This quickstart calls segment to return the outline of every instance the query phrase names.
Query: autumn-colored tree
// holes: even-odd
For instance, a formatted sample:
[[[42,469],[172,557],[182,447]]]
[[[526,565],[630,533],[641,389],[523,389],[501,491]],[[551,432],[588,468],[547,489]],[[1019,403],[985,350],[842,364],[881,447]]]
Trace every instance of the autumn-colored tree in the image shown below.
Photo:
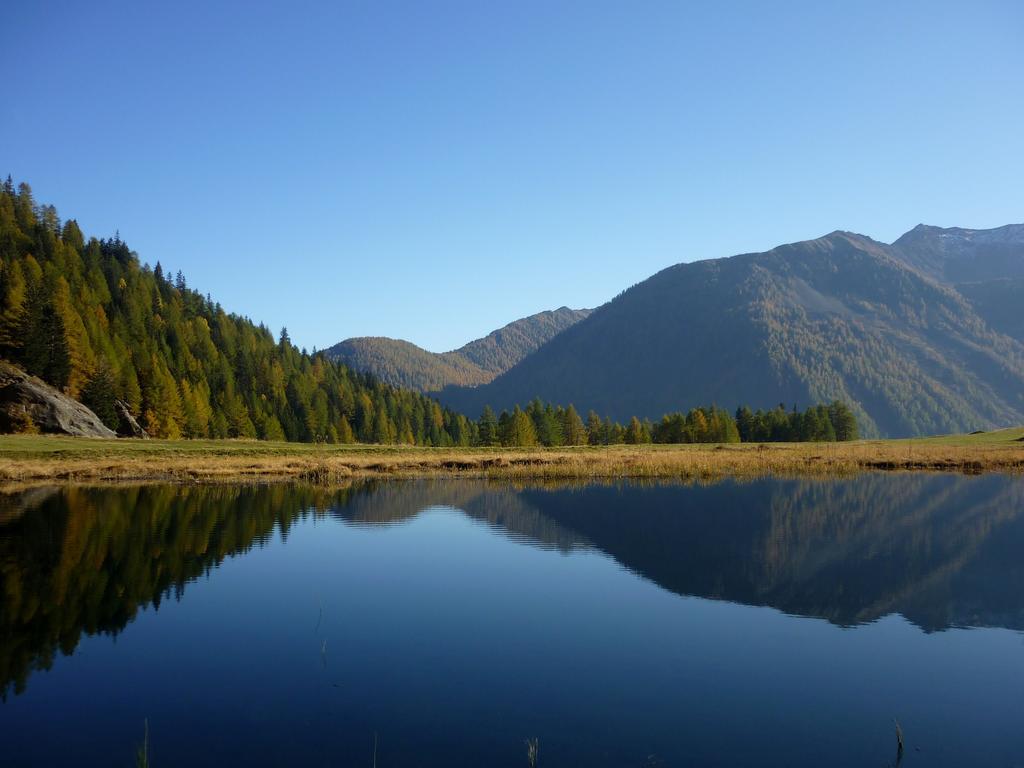
[[[562,423],[563,439],[565,444],[575,446],[587,444],[587,432],[582,420],[573,405],[571,403],[566,409],[563,416]]]

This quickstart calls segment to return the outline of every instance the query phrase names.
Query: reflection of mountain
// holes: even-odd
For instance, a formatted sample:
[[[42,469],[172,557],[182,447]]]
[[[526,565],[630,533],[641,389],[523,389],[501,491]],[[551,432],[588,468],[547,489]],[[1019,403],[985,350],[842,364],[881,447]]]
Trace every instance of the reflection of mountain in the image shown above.
[[[849,626],[897,611],[928,631],[959,625],[1024,627],[1024,480],[998,476],[866,475],[844,481],[764,481],[697,486],[623,484],[521,489],[482,481],[424,481],[369,484],[335,492],[295,486],[72,488],[0,496],[0,694],[10,685],[21,691],[31,670],[49,667],[57,652],[72,653],[82,634],[119,633],[142,607],[172,595],[180,599],[188,582],[214,569],[225,557],[243,553],[310,514],[334,516],[352,525],[384,525],[405,522],[429,507],[451,506],[525,544],[568,551],[580,547],[599,548],[634,572],[673,592],[776,608]]]
[[[545,515],[574,531],[637,573],[676,593],[774,607],[792,614],[820,617],[847,626],[898,612],[928,631],[957,626],[1000,626],[1024,630],[1024,481],[1000,476],[864,475],[845,481],[768,480],[742,484],[727,482],[707,487],[593,487],[572,492],[525,492],[526,497]]]
[[[586,545],[584,540],[541,513],[522,496],[506,485],[496,485],[483,480],[417,480],[368,483],[351,492],[345,505],[332,508],[331,514],[354,525],[391,525],[409,521],[428,507],[452,507],[521,542],[566,551]]]

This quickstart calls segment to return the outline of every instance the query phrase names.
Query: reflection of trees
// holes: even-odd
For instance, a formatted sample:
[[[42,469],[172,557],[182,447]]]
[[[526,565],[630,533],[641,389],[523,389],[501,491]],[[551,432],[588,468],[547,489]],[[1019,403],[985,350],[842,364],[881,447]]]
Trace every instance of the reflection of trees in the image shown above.
[[[0,497],[0,693],[22,690],[32,669],[49,668],[57,652],[72,653],[83,633],[117,633],[146,605],[182,595],[188,581],[210,572],[226,557],[245,552],[310,514],[329,514],[356,525],[398,524],[433,506],[450,506],[523,542],[567,551],[584,545],[599,548],[635,572],[676,593],[775,607],[794,614],[822,617],[845,626],[897,611],[929,631],[956,625],[1024,627],[1024,482],[1000,476],[865,475],[846,481],[762,481],[683,486],[660,483],[515,487],[508,484],[458,480],[371,483],[333,491],[301,486],[160,486],[48,489]]]
[[[285,534],[296,518],[341,502],[348,492],[333,493],[292,487],[144,486],[127,488],[70,488],[57,493],[39,493],[4,500],[3,508],[13,520],[0,529],[0,693],[13,683],[16,691],[23,689],[30,670],[49,668],[57,651],[70,655],[83,633],[118,633],[141,607],[172,595],[179,599],[187,582],[208,572],[225,558],[267,541],[276,526]],[[33,510],[18,509],[27,500],[36,502]]]

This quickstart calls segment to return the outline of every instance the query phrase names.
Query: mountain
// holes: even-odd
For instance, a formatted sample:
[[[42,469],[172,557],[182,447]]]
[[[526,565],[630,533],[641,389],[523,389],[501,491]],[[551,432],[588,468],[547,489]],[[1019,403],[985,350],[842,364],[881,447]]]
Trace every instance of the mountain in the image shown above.
[[[546,311],[512,322],[483,338],[472,341],[457,350],[441,353],[432,353],[406,341],[382,337],[360,337],[347,339],[325,350],[327,356],[355,370],[366,371],[395,386],[406,387],[424,392],[434,392],[450,385],[475,386],[489,382],[561,332],[589,315],[592,310],[563,307],[552,311]]]
[[[954,286],[972,305],[977,313],[995,330],[1024,342],[1024,312],[1020,309],[1024,296],[1024,225],[1010,225],[988,230],[977,230],[919,225],[894,243],[897,253],[908,263],[937,280]]]
[[[226,313],[217,302],[188,287],[180,271],[173,279],[159,263],[150,269],[121,239],[86,239],[75,221],[61,222],[54,207],[36,204],[27,183],[16,189],[10,179],[0,186],[0,356],[92,409],[110,427],[118,426],[117,401],[124,401],[150,435],[169,438],[239,437],[336,442],[395,442],[440,445],[469,443],[474,429],[463,416],[441,409],[437,402],[421,394],[393,387],[367,375],[295,348],[284,331],[276,338],[267,328],[241,316]],[[31,430],[47,427],[22,418],[18,429]],[[23,414],[41,413],[40,409],[20,408]]]
[[[1000,278],[991,280],[957,284],[956,288],[972,305],[976,312],[995,330],[1024,342],[1024,310],[1021,305],[1024,298],[1024,278]]]
[[[943,228],[921,224],[899,238],[893,245],[899,256],[906,262],[935,279],[952,284],[973,283],[1004,279],[1024,279],[1024,224],[1009,225],[987,230],[976,230],[960,228]]]
[[[355,370],[368,372],[393,385],[415,389],[423,392],[439,390],[450,384],[473,386],[486,383],[494,378],[494,374],[483,369],[457,352],[433,353],[407,341],[385,337],[357,337],[345,340],[325,350],[326,356]]]
[[[1015,316],[997,325],[994,305],[981,311],[950,278],[1012,279],[1018,227],[973,234],[943,256],[931,242],[945,240],[923,229],[889,245],[846,231],[757,253],[672,266],[629,289],[483,387],[446,387],[439,398],[451,407],[475,416],[485,405],[503,409],[538,397],[624,420],[633,415],[659,418],[663,413],[702,404],[773,406],[843,400],[852,406],[864,435],[902,436],[973,430],[1024,422],[1024,342],[1009,335]],[[999,296],[1013,295],[1012,285]]]

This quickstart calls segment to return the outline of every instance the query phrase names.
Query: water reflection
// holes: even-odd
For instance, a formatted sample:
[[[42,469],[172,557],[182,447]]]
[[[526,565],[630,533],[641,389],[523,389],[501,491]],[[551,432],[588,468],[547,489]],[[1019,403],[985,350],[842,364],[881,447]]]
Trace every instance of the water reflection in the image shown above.
[[[258,547],[303,519],[333,516],[352,526],[398,525],[435,506],[451,507],[523,544],[566,552],[590,548],[606,553],[628,569],[674,593],[773,607],[790,614],[819,617],[846,627],[898,612],[928,632],[961,625],[1024,629],[1024,481],[1003,476],[865,475],[844,481],[770,480],[702,486],[639,484],[516,487],[469,481],[401,482],[359,485],[332,491],[302,486],[161,486],[40,489],[0,496],[0,692],[23,691],[32,670],[49,668],[57,653],[72,654],[84,634],[118,634],[143,607],[182,597],[189,582],[215,569],[223,560]]]

